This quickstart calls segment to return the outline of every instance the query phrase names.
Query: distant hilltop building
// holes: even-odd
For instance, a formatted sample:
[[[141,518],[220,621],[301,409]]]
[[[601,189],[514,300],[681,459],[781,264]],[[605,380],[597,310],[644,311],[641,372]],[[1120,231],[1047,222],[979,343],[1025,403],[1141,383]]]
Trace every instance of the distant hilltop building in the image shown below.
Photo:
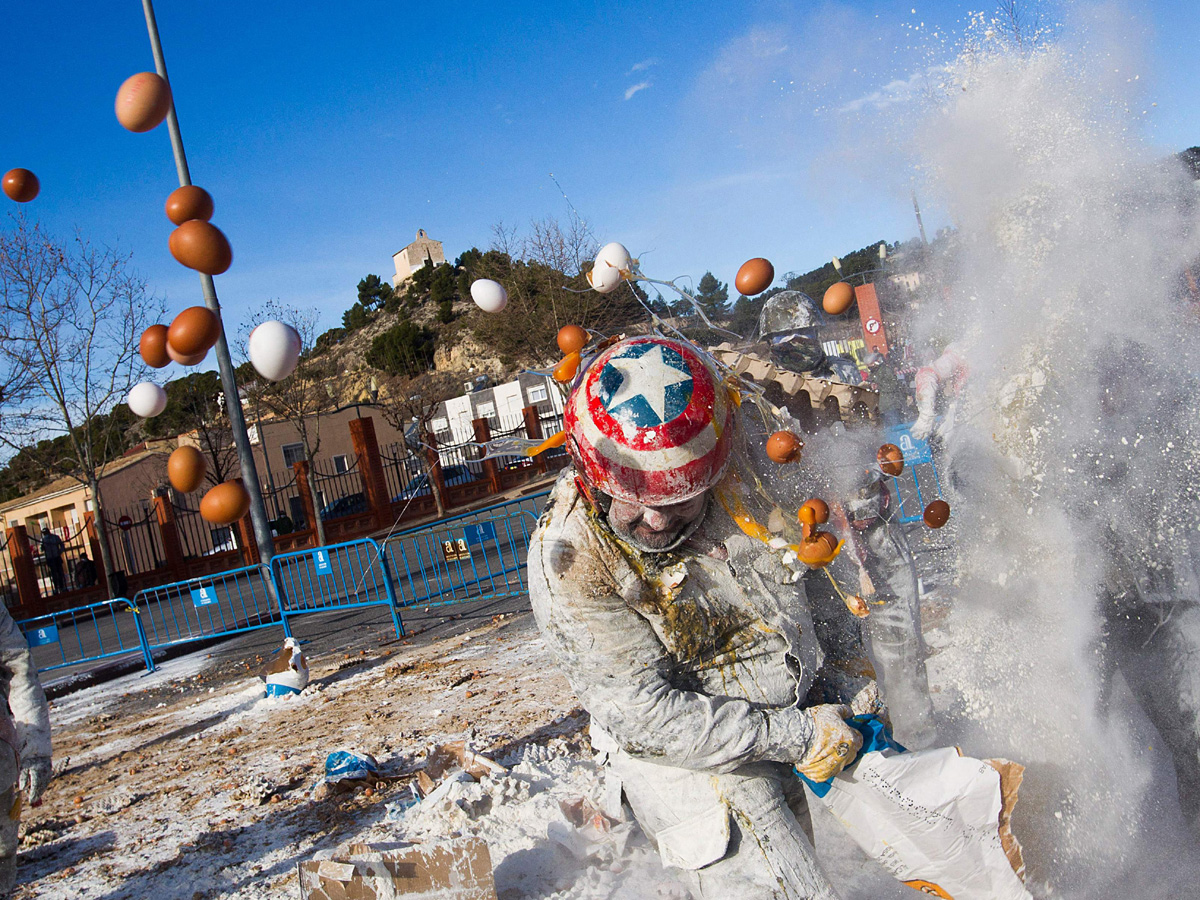
[[[393,286],[398,287],[429,262],[434,266],[446,264],[442,242],[430,239],[422,228],[417,232],[415,241],[393,255],[395,274],[393,278]]]

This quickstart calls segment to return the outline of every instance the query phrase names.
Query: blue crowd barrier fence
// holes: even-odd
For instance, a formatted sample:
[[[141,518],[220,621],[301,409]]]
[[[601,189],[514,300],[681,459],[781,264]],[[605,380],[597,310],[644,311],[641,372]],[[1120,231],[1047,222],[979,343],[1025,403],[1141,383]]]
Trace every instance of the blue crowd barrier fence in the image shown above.
[[[134,603],[139,609],[149,645],[153,649],[196,640],[225,636],[282,624],[285,634],[290,636],[289,627],[281,611],[272,604],[266,583],[271,574],[264,567],[255,565],[145,589],[135,594]]]
[[[380,605],[389,608],[398,637],[405,636],[401,609],[507,597],[526,591],[524,574],[529,538],[548,491],[493,505],[389,536],[383,544],[368,538],[274,556],[271,566],[250,566],[144,589],[131,600],[119,598],[20,621],[40,672],[141,652],[146,669],[154,672],[153,651],[193,641],[223,637],[278,625],[291,637],[290,618],[308,613]],[[273,579],[280,605],[272,603],[267,579]]]
[[[39,672],[140,653],[148,671],[153,671],[154,666],[138,608],[129,599],[118,598],[23,620],[16,623],[24,634],[29,645]]]
[[[490,505],[442,519],[434,523],[411,528],[388,534],[387,539],[391,540],[446,527],[462,527],[467,524],[519,512],[528,516],[531,522],[535,522],[541,511],[551,491],[547,490],[516,499]]]
[[[407,607],[440,605],[511,596],[526,591],[524,575],[529,538],[535,520],[529,510],[516,509],[468,521],[446,521],[420,531],[392,537],[385,542],[391,570],[398,575],[397,593],[400,604]]]
[[[940,479],[929,442],[911,437],[912,423],[890,427],[885,433],[886,439],[899,447],[904,456],[905,467],[901,474],[892,479],[899,503],[898,521],[905,524],[922,521],[925,507],[933,500],[942,497]]]
[[[272,565],[285,617],[306,613],[378,605],[388,606],[399,638],[404,635],[391,572],[383,549],[375,540],[365,538],[308,550],[296,551],[275,556]]]

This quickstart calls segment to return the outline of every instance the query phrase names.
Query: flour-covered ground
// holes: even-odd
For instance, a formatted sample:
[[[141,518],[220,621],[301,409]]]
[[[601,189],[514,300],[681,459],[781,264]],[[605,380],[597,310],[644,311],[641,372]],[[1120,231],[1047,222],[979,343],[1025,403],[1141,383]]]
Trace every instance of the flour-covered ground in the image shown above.
[[[59,698],[52,706],[57,776],[40,808],[25,812],[17,897],[25,900],[297,898],[296,863],[349,841],[433,840],[457,834],[480,836],[488,842],[499,898],[687,898],[687,890],[662,869],[655,852],[634,824],[616,824],[606,833],[576,829],[561,807],[584,798],[603,803],[603,775],[591,761],[586,722],[565,680],[550,663],[530,614],[502,615],[473,631],[423,646],[397,643],[390,647],[311,659],[312,683],[303,695],[289,699],[264,699],[256,659],[219,664],[203,652],[168,662],[154,676],[131,676]],[[478,750],[507,766],[508,773],[482,783],[458,783],[443,801],[413,803],[409,784],[432,745],[465,738]],[[831,875],[847,898],[879,900],[911,894],[863,859],[818,812],[818,845]],[[385,779],[373,787],[312,799],[328,753],[342,747],[373,754]]]

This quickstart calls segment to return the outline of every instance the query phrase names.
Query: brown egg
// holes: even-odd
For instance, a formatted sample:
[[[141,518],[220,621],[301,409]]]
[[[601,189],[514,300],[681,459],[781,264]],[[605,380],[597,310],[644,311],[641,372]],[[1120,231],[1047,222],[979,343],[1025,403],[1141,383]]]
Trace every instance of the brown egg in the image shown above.
[[[240,482],[234,481],[226,481],[208,490],[200,502],[200,514],[206,521],[218,525],[230,525],[243,517],[249,509],[249,496]]]
[[[3,176],[2,189],[9,198],[16,202],[23,203],[31,201],[38,195],[40,188],[39,180],[34,173],[27,169],[21,168],[15,168],[10,170]]]
[[[215,344],[219,335],[220,327],[218,316],[206,307],[200,306],[192,306],[179,313],[172,322],[168,332],[168,343],[178,354],[185,357],[205,353]]]
[[[752,296],[761,293],[767,289],[774,280],[775,274],[773,266],[766,258],[754,258],[744,262],[739,269],[735,278],[735,287],[743,296]]]
[[[189,493],[197,489],[203,481],[206,470],[206,464],[204,456],[197,448],[190,446],[182,446],[171,453],[167,465],[168,478],[173,487],[177,490],[185,493]]]
[[[930,502],[926,507],[923,514],[924,522],[931,528],[935,529],[940,528],[946,524],[950,516],[950,508],[947,502],[941,499]]]
[[[169,220],[176,225],[181,225],[185,222],[194,219],[208,221],[214,212],[214,203],[210,194],[204,189],[194,185],[186,185],[176,189],[168,196],[165,206],[165,211]]]
[[[904,456],[897,444],[885,443],[878,448],[877,455],[877,461],[882,472],[886,475],[895,477],[902,473],[904,466]]]
[[[831,315],[840,315],[846,311],[855,299],[854,288],[846,282],[837,282],[829,287],[823,296],[822,305],[825,311]]]
[[[798,555],[802,562],[812,567],[822,567],[832,561],[833,555],[837,550],[838,540],[831,532],[815,531],[811,538],[803,540],[798,546]]]
[[[768,458],[777,463],[782,464],[793,462],[800,458],[803,443],[794,433],[787,431],[777,431],[770,436],[766,443],[766,451]]]
[[[167,348],[168,329],[166,325],[156,323],[145,330],[139,342],[139,352],[146,364],[153,368],[162,368],[169,364],[171,360]]]
[[[210,275],[218,275],[228,270],[232,261],[232,250],[226,237],[219,229],[207,222],[200,219],[186,221],[173,231],[169,239],[169,249],[176,260],[185,266]]]
[[[581,351],[586,345],[588,341],[588,333],[581,327],[577,325],[566,325],[561,328],[557,335],[557,344],[561,352],[568,354]]]
[[[203,361],[207,351],[192,355],[183,355],[174,350],[168,341],[166,344],[166,351],[171,361],[184,366],[194,366]]]
[[[171,92],[168,83],[155,72],[141,72],[130,77],[121,85],[117,93],[115,105],[116,116],[121,125],[130,131],[139,133],[148,131],[159,125],[166,117],[171,105]]]
[[[798,517],[800,522],[807,525],[825,524],[829,517],[829,508],[826,502],[818,498],[814,498],[805,502],[799,510]]]

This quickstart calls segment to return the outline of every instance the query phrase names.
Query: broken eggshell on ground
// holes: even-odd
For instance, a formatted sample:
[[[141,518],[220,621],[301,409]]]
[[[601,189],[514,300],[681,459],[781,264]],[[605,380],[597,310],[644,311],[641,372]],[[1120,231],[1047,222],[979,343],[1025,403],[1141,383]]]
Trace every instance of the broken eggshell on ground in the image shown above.
[[[260,673],[266,682],[266,696],[289,696],[301,693],[309,682],[309,669],[306,657],[300,649],[298,642],[289,636]]]

